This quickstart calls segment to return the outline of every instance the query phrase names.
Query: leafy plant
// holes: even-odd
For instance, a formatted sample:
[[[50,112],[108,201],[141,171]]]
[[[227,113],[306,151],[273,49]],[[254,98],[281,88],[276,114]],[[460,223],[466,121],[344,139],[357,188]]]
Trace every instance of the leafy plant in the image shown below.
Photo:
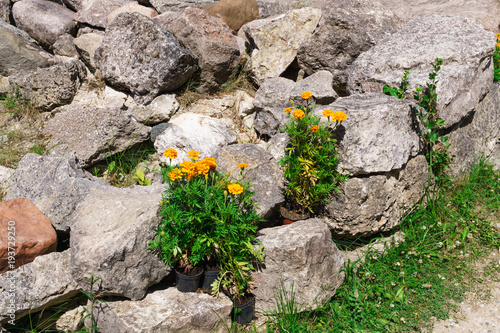
[[[146,177],[144,173],[141,169],[138,169],[137,168],[136,173],[132,178],[136,180],[139,184],[144,186],[151,185],[151,181],[148,179]]]
[[[318,203],[327,201],[327,194],[338,190],[338,185],[349,176],[337,172],[339,158],[337,154],[336,139],[333,131],[346,119],[346,114],[342,112],[333,112],[327,109],[322,113],[328,119],[328,124],[320,123],[320,118],[314,114],[315,102],[310,104],[309,100],[313,95],[309,92],[303,92],[302,97],[307,103],[292,111],[295,105],[291,99],[292,106],[284,109],[290,116],[290,122],[279,130],[290,134],[290,141],[285,155],[279,162],[285,169],[285,177],[288,181],[286,188],[286,193],[292,210],[299,212],[314,212],[314,208]],[[329,128],[330,121],[334,121],[333,128]]]
[[[499,82],[500,82],[500,33],[496,33],[497,37],[497,42],[495,51],[493,55],[494,69],[494,81]]]
[[[156,231],[156,238],[150,243],[149,248],[160,250],[163,259],[167,265],[177,265],[179,269],[189,272],[195,266],[208,259],[215,259],[221,269],[223,277],[219,279],[218,286],[232,292],[238,297],[249,290],[250,276],[247,272],[252,269],[251,261],[261,259],[261,254],[252,248],[257,228],[256,223],[261,219],[256,213],[249,182],[232,180],[228,174],[223,174],[216,170],[217,164],[213,158],[206,157],[199,161],[199,152],[195,151],[188,152],[190,159],[177,165],[171,166],[172,159],[177,158],[177,152],[169,147],[164,154],[170,161],[170,165],[161,169],[168,186],[163,194],[160,213],[162,220]],[[243,177],[246,165],[242,162],[239,166]]]
[[[91,323],[90,333],[100,332],[97,326],[94,313],[94,307],[96,303],[100,303],[104,301],[102,301],[97,298],[101,295],[95,295],[93,289],[94,291],[94,285],[102,278],[96,278],[92,273],[90,279],[85,280],[89,283],[89,290],[88,292],[81,290],[82,293],[89,299],[90,303],[90,309],[84,307],[86,314],[82,319],[84,322],[86,318],[90,317]]]
[[[383,90],[383,92],[392,96],[396,97],[400,99],[405,99],[405,94],[407,90],[409,84],[408,79],[408,75],[412,73],[404,69],[404,74],[401,80],[401,83],[399,88],[395,87],[392,87],[388,85],[384,85]]]

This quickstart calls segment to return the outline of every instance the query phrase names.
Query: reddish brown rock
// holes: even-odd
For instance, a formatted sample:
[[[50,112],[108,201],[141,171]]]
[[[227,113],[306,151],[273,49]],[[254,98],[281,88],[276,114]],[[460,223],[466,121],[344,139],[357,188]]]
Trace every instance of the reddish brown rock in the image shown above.
[[[28,198],[19,198],[0,202],[0,273],[23,265],[33,261],[38,256],[56,251],[57,241],[57,235],[49,220],[43,214]],[[12,267],[10,267],[9,253],[12,248],[15,248],[15,259]]]
[[[259,18],[259,8],[256,0],[222,0],[202,8],[213,16],[221,18],[231,29],[236,31],[240,29],[245,23],[250,22]]]

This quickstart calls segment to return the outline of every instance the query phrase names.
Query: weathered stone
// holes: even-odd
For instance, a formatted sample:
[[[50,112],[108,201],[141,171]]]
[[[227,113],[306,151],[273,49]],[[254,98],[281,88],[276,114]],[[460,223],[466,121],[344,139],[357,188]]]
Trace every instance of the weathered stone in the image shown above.
[[[498,169],[500,168],[500,83],[495,83],[491,90],[479,104],[476,109],[471,118],[463,122],[459,128],[449,134],[449,139],[448,143],[450,144],[449,153],[454,156],[447,172],[453,176],[457,176],[465,172],[469,171],[474,162],[481,157],[488,157],[488,162],[492,164]]]
[[[279,133],[271,138],[268,143],[266,149],[278,162],[285,154],[285,150],[288,145],[290,138],[289,134],[287,133]]]
[[[339,97],[333,88],[332,84],[333,76],[331,72],[325,70],[321,70],[304,79],[297,82],[289,98],[293,99],[295,103],[303,104],[304,100],[300,97],[302,93],[308,91],[312,93],[312,99],[318,104],[326,105],[332,103]]]
[[[338,153],[341,159],[339,167],[352,176],[366,174],[387,172],[403,168],[407,163],[409,159],[417,155],[422,149],[421,141],[418,130],[415,125],[417,121],[414,109],[416,105],[409,101],[396,98],[382,94],[369,93],[360,95],[355,95],[338,99],[335,103],[315,110],[317,115],[323,117],[321,121],[326,121],[322,114],[324,108],[347,113],[347,120],[343,122],[337,135],[339,149]]]
[[[97,304],[94,311],[96,318],[97,327],[103,332],[110,333],[162,332],[169,332],[173,333],[188,332],[200,333],[205,332],[227,332],[226,328],[231,326],[231,321],[229,315],[232,309],[232,303],[227,297],[217,298],[201,293],[183,293],[174,288],[169,288],[162,290],[157,290],[147,295],[142,301],[109,301]]]
[[[29,313],[34,313],[80,294],[79,287],[72,278],[69,271],[70,259],[70,252],[69,250],[62,252],[55,252],[45,255],[37,257],[34,261],[15,270],[0,275],[0,293],[2,301],[12,299],[11,285],[12,281],[15,281],[14,303],[16,306],[15,317],[20,318]],[[8,316],[8,302],[0,302],[0,323],[4,323],[11,319]]]
[[[124,188],[91,189],[83,200],[77,207],[74,213],[71,228],[70,246],[71,250],[71,275],[82,286],[86,284],[85,279],[93,275],[100,278],[99,290],[105,295],[116,295],[123,296],[136,300],[143,298],[148,287],[159,282],[171,271],[154,252],[147,249],[149,243],[155,236],[155,229],[159,223],[158,215],[163,185],[158,186],[143,186]]]
[[[160,13],[163,13],[169,11],[181,12],[188,7],[192,7],[201,8],[215,2],[215,0],[150,0],[151,5]]]
[[[303,42],[311,37],[321,17],[321,10],[314,8],[305,8],[294,10],[282,15],[266,19],[256,20],[246,24],[239,30],[239,36],[247,39],[253,48],[250,59],[249,70],[256,81],[259,85],[267,78],[279,77],[286,70],[296,57],[298,49]]]
[[[233,109],[235,105],[235,101],[233,96],[229,95],[225,95],[220,98],[207,98],[199,99],[190,104],[185,108],[187,112],[190,112],[210,117],[221,119],[225,119],[230,118],[233,114]]]
[[[235,100],[235,113],[241,118],[251,115],[255,112],[254,108],[253,103],[254,98],[250,96],[247,92],[243,91],[237,91],[235,95],[234,94]]]
[[[171,91],[182,85],[197,68],[197,58],[192,52],[182,47],[172,33],[156,24],[151,19],[137,13],[122,13],[107,27],[105,36],[101,45],[95,52],[94,57],[97,65],[106,81],[111,85],[122,90],[129,90],[138,103],[147,104],[162,92]]]
[[[164,122],[168,122],[173,115],[179,110],[179,104],[176,99],[174,94],[165,94],[157,97],[150,104],[146,106],[141,105],[137,105],[133,100],[127,100],[126,104],[133,116],[138,122],[151,126],[160,123]]]
[[[74,39],[73,41],[77,49],[85,62],[87,62],[92,68],[96,68],[94,57],[95,52],[103,42],[104,36],[97,33],[90,33],[88,34],[84,34]]]
[[[162,162],[169,163],[169,160],[163,154],[167,148],[175,148],[178,152],[178,157],[172,163],[180,163],[187,159],[187,152],[191,150],[199,151],[201,157],[213,157],[219,148],[226,145],[236,143],[236,137],[235,133],[229,130],[222,120],[212,118],[190,113],[185,113],[170,121],[171,125],[157,137],[154,145]]]
[[[90,166],[103,159],[116,153],[121,152],[131,146],[149,140],[149,127],[146,127],[134,120],[130,113],[121,109],[112,108],[85,107],[75,104],[69,107],[67,111],[56,114],[53,118],[49,120],[44,130],[47,134],[51,135],[49,146],[53,147],[52,151],[59,153],[73,152],[77,157],[81,165],[86,166]]]
[[[11,14],[10,5],[10,0],[0,0],[0,20],[2,20],[7,23],[10,23],[10,12]]]
[[[31,262],[38,256],[50,253],[56,251],[57,241],[57,235],[49,220],[43,214],[29,199],[22,198],[0,202],[0,228],[2,232],[0,235],[0,274]],[[15,252],[15,262],[11,264],[7,257],[11,256],[8,252]],[[8,236],[12,236],[14,240],[12,243]]]
[[[17,27],[27,32],[32,37],[45,47],[52,48],[58,37],[66,33],[73,34],[76,32],[76,22],[72,21],[74,12],[60,5],[55,2],[43,0],[24,0],[13,3],[12,14]]]
[[[199,65],[201,72],[200,80],[212,88],[214,88],[225,82],[239,64],[239,50],[238,45],[231,30],[222,19],[212,16],[202,9],[194,8],[189,7],[185,9],[181,14],[174,17],[167,23],[163,21],[163,27],[171,31],[180,42],[196,54],[199,60]]]
[[[53,44],[53,48],[54,54],[69,57],[78,58],[78,52],[75,47],[74,42],[74,38],[72,35],[68,34],[64,34],[60,36],[59,36],[55,43]]]
[[[268,220],[277,215],[280,207],[284,202],[284,188],[283,173],[273,156],[262,148],[254,144],[237,144],[224,147],[220,149],[215,157],[219,170],[224,173],[229,171],[234,178],[241,179],[241,169],[237,167],[238,163],[245,163],[249,165],[245,170],[245,175],[252,184],[250,189],[256,193],[253,198],[257,206],[257,213],[264,218]]]
[[[10,186],[11,180],[15,172],[15,170],[7,167],[1,166],[0,167],[0,194],[7,190]]]
[[[373,175],[361,178],[353,177],[340,185],[340,194],[334,196],[326,206],[327,216],[324,220],[335,235],[339,237],[359,237],[372,235],[381,232],[389,231],[398,225],[404,213],[421,199],[428,183],[428,165],[424,156],[420,155],[409,161],[403,169],[380,175]]]
[[[213,16],[221,18],[232,30],[237,31],[246,23],[259,19],[259,8],[256,0],[221,0],[205,7],[203,9]]]
[[[389,10],[378,3],[370,0],[350,0],[342,2],[337,0],[332,4],[329,0],[329,6],[321,9],[323,14],[316,30],[313,35],[302,43],[298,51],[297,58],[299,66],[308,76],[319,70],[327,70],[333,74],[333,87],[340,92],[345,92],[348,70],[353,61],[363,52],[367,51],[380,40],[395,32],[402,27],[402,22]]]
[[[40,67],[48,67],[50,64],[49,60],[52,56],[43,50],[34,40],[21,30],[0,20],[0,60],[0,75],[9,76],[23,70],[29,71],[31,70],[35,70]]]
[[[255,129],[261,134],[272,136],[278,133],[278,127],[288,119],[288,115],[283,111],[289,104],[290,97],[295,86],[295,82],[285,78],[278,77],[265,80],[256,93],[253,104],[256,112],[255,121]]]
[[[129,3],[134,2],[131,0],[94,0],[89,2],[85,1],[82,8],[74,15],[74,20],[81,23],[85,23],[96,27],[105,28],[107,24],[107,16],[112,12]]]
[[[75,11],[78,11],[86,7],[90,6],[90,5],[94,0],[64,0],[61,2],[63,2],[65,6]]]
[[[152,8],[143,6],[138,4],[134,2],[131,2],[117,9],[116,9],[109,14],[108,15],[106,21],[106,26],[110,24],[120,13],[127,12],[135,12],[151,18],[152,18],[158,15],[158,13]]]
[[[150,133],[150,140],[154,145],[154,143],[159,135],[169,127],[172,125],[169,123],[160,123],[160,124],[153,126]]]
[[[78,91],[70,105],[61,107],[54,111],[55,113],[64,112],[79,105],[80,105],[82,109],[93,108],[121,109],[126,103],[127,99],[127,95],[108,86],[100,87],[95,87],[92,81],[97,79],[94,77],[92,78],[90,73],[90,79],[86,80]]]
[[[70,216],[73,212],[76,206],[84,197],[90,188],[98,186],[101,187],[108,187],[108,184],[86,173],[78,167],[74,156],[59,156],[55,155],[43,156],[29,153],[20,161],[12,179],[10,188],[8,189],[5,200],[17,198],[27,198],[36,205],[39,210],[51,221],[53,226],[58,230],[66,231],[71,220]]]
[[[19,87],[20,97],[26,100],[30,100],[30,103],[42,111],[49,111],[59,106],[70,103],[75,95],[80,86],[81,82],[86,77],[86,70],[83,64],[78,60],[56,64],[47,68],[40,68],[34,71],[26,72],[22,71],[9,77],[10,86],[14,88]]]
[[[265,18],[277,15],[280,15],[287,12],[291,10],[298,9],[305,7],[310,7],[314,6],[314,0],[257,0],[258,5],[259,9],[259,14],[260,18]]]
[[[81,305],[65,312],[59,317],[55,323],[55,329],[59,331],[68,332],[76,332],[80,331],[83,327],[83,321],[86,314],[85,307]]]
[[[330,231],[326,225],[319,219],[309,219],[304,221],[296,222],[291,225],[262,229],[258,238],[264,247],[265,255],[265,262],[263,270],[251,273],[257,285],[253,292],[256,297],[256,309],[263,312],[275,310],[276,300],[275,296],[281,290],[289,295],[293,287],[295,303],[300,311],[314,309],[334,296],[336,290],[344,280],[344,275],[341,269],[344,263],[340,251],[333,242]]]
[[[476,0],[473,2],[466,0],[450,0],[446,1],[434,0],[413,0],[411,6],[396,0],[378,0],[384,7],[388,8],[406,22],[419,17],[426,16],[430,14],[452,15],[466,17],[481,24],[487,30],[494,32],[498,32],[500,28],[500,18],[498,14],[500,11],[500,2],[495,0]]]
[[[431,64],[438,57],[443,59],[443,63],[437,77],[437,115],[445,121],[444,127],[451,127],[466,117],[476,108],[477,104],[489,90],[493,81],[493,66],[491,58],[495,48],[495,35],[482,29],[478,23],[462,17],[433,15],[413,20],[403,28],[386,39],[382,40],[368,51],[360,55],[352,65],[348,80],[347,94],[370,92],[381,92],[385,84],[392,86],[399,86],[403,70],[410,70],[408,97],[417,85],[424,87],[428,80],[429,73],[433,71]]]

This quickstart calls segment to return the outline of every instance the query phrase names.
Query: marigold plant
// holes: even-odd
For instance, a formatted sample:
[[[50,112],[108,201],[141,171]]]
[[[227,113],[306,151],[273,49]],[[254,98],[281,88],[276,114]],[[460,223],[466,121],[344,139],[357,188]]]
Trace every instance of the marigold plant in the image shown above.
[[[315,103],[310,101],[312,94],[308,92],[304,92],[301,97],[306,101],[306,105],[298,106],[291,100],[292,107],[297,109],[290,114],[290,121],[279,130],[290,134],[290,141],[285,155],[279,162],[284,168],[287,181],[286,193],[289,206],[288,208],[297,212],[314,212],[315,206],[320,203],[326,201],[329,194],[338,190],[338,185],[348,177],[337,171],[339,162],[334,131],[347,117],[345,112],[326,110],[322,113],[327,119],[326,124],[320,122],[320,117],[314,114]]]

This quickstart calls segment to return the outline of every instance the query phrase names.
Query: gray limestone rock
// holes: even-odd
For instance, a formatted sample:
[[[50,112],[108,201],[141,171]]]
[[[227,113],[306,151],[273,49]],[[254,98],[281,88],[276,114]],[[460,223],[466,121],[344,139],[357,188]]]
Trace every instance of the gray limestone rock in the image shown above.
[[[299,311],[314,309],[335,295],[336,290],[344,280],[344,274],[341,270],[344,263],[341,253],[334,243],[327,225],[319,219],[314,218],[278,227],[259,230],[258,238],[264,247],[265,255],[265,263],[261,271],[251,272],[257,287],[252,291],[256,297],[256,309],[262,312],[276,310],[275,296],[281,291],[286,292],[289,298],[293,287],[295,303]]]
[[[78,52],[74,44],[74,38],[72,35],[68,34],[64,34],[60,36],[59,36],[55,43],[53,44],[53,48],[54,54],[62,56],[77,58],[78,58]]]
[[[11,11],[10,6],[10,0],[0,0],[0,20],[2,20],[6,23],[10,23],[10,15]]]
[[[108,187],[108,184],[86,173],[78,167],[77,162],[74,156],[61,156],[55,155],[43,156],[29,153],[20,161],[11,181],[11,185],[7,192],[5,200],[17,198],[28,198],[49,219],[56,230],[64,231],[68,231],[71,220],[71,215],[79,202],[82,201],[89,189],[95,187]]]
[[[190,50],[183,48],[172,33],[156,24],[152,19],[137,13],[120,13],[107,28],[104,40],[94,54],[94,59],[104,78],[110,85],[122,90],[130,91],[136,101],[142,104],[148,104],[160,93],[174,90],[182,85],[197,69],[197,58]]]
[[[150,0],[150,2],[155,9],[160,13],[163,13],[169,11],[181,12],[188,7],[192,7],[201,8],[217,1],[215,0]]]
[[[94,27],[105,28],[107,25],[107,18],[109,14],[123,6],[130,3],[135,3],[131,0],[98,0],[86,1],[84,0],[79,7],[77,12],[74,16],[74,20],[81,23],[87,24]]]
[[[46,68],[40,68],[36,70],[27,72],[21,71],[9,77],[9,82],[12,89],[19,87],[20,97],[28,101],[41,111],[49,111],[59,106],[71,103],[81,84],[86,75],[86,70],[84,64],[77,60],[74,60],[69,62],[59,63]]]
[[[105,37],[97,33],[90,33],[86,34],[83,34],[74,39],[73,42],[80,54],[83,60],[93,68],[96,68],[94,57],[95,52],[99,47],[103,41],[104,38]]]
[[[254,144],[237,144],[224,147],[220,149],[215,157],[218,166],[218,170],[224,173],[229,171],[234,178],[241,179],[241,170],[236,166],[240,163],[245,163],[249,165],[245,170],[245,175],[252,185],[250,189],[255,192],[254,200],[258,208],[257,211],[259,215],[266,219],[270,219],[278,214],[280,206],[284,203],[284,187],[283,172],[271,154],[267,152],[262,148]]]
[[[60,36],[66,33],[75,35],[76,31],[76,23],[73,19],[74,12],[55,2],[43,0],[24,0],[13,3],[12,14],[17,27],[27,32],[32,37],[45,47],[51,48]]]
[[[70,250],[62,252],[55,252],[37,257],[34,261],[14,270],[0,275],[0,293],[2,300],[13,300],[15,305],[15,317],[20,318],[25,315],[39,311],[80,294],[80,287],[72,278],[70,272]],[[11,319],[8,312],[10,303],[6,301],[0,302],[0,323],[5,323]],[[13,281],[15,292],[10,291]]]
[[[168,288],[163,290],[157,290],[151,293],[147,294],[145,298],[139,301],[110,301],[98,304],[95,309],[96,323],[101,332],[112,333],[129,333],[164,332],[179,333],[190,332],[197,333],[208,332],[227,333],[227,327],[231,326],[230,314],[233,306],[231,301],[226,297],[218,298],[202,293],[183,293],[174,288]]]
[[[398,225],[404,213],[421,199],[428,184],[428,171],[429,167],[423,155],[418,155],[407,163],[403,169],[384,174],[378,174],[361,177],[353,177],[340,185],[340,193],[331,197],[331,201],[326,206],[327,216],[324,220],[328,225],[334,235],[338,237],[350,237],[350,238],[367,236],[382,232],[388,231]]]
[[[46,133],[51,135],[49,146],[53,147],[51,150],[57,153],[72,152],[76,155],[81,165],[86,166],[90,166],[103,159],[116,153],[121,152],[134,145],[148,140],[150,128],[139,123],[132,117],[130,113],[118,108],[103,108],[73,104],[65,111],[59,113],[49,120],[44,130]]]
[[[155,229],[159,223],[159,210],[163,185],[157,186],[141,186],[125,188],[116,188],[112,187],[91,189],[76,208],[72,217],[70,245],[71,255],[71,275],[83,287],[91,274],[101,278],[98,285],[100,292],[104,295],[117,295],[126,297],[136,300],[144,298],[147,288],[159,282],[170,272],[170,268],[164,264],[157,254],[147,248],[149,243],[155,236]]]
[[[176,99],[174,94],[164,94],[157,97],[148,105],[138,105],[131,99],[127,101],[126,105],[130,111],[137,121],[146,125],[150,126],[169,121],[172,116],[176,114],[179,109],[179,104]]]
[[[444,120],[446,129],[453,126],[466,117],[475,109],[478,103],[491,88],[493,73],[493,65],[491,58],[495,48],[495,34],[486,31],[477,23],[467,18],[452,16],[431,15],[421,18],[417,18],[405,25],[402,29],[378,43],[368,51],[360,55],[352,65],[349,73],[347,90],[348,94],[371,92],[381,92],[385,84],[396,87],[400,84],[403,70],[410,70],[408,97],[412,97],[411,91],[418,86],[424,87],[428,80],[429,73],[433,71],[431,64],[436,58],[443,58],[443,63],[437,77],[437,115]]]

